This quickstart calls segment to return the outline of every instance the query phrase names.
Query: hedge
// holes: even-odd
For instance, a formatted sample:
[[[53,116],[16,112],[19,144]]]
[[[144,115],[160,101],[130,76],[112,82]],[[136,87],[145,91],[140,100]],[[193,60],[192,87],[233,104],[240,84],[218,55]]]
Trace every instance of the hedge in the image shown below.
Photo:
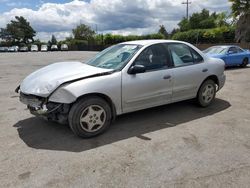
[[[221,43],[234,42],[235,34],[235,28],[233,27],[218,27],[220,28],[206,29],[197,29],[191,30],[184,32],[179,32],[173,35],[171,39],[184,41],[192,43]]]

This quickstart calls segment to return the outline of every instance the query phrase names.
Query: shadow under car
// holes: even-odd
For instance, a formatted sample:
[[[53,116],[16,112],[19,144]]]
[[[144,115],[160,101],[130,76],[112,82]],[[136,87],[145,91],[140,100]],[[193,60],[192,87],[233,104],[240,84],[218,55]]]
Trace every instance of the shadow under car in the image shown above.
[[[216,99],[208,108],[202,108],[198,107],[190,101],[186,101],[148,109],[127,114],[118,117],[116,120],[105,133],[96,137],[88,139],[83,139],[74,135],[68,126],[46,121],[40,118],[34,117],[19,121],[13,126],[17,128],[19,136],[28,146],[36,149],[57,150],[61,151],[80,152],[92,149],[119,141],[125,139],[136,137],[147,140],[151,139],[142,135],[144,134],[179,125],[197,119],[212,115],[222,111],[230,107],[230,103],[221,99]]]

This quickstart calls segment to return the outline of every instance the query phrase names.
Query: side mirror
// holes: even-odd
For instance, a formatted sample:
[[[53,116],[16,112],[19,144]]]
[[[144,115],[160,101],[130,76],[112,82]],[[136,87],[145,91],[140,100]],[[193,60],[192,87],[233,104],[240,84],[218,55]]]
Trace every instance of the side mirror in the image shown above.
[[[141,65],[135,65],[129,68],[131,69],[128,70],[128,74],[133,74],[144,73],[146,70],[145,66]]]

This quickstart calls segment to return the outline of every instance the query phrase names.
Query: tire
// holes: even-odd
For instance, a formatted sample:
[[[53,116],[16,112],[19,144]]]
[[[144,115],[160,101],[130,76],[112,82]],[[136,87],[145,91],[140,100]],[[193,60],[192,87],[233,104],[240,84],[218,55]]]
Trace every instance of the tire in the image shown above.
[[[242,62],[242,64],[240,65],[243,69],[244,68],[248,65],[248,58],[245,58]]]
[[[102,133],[106,130],[107,130],[111,123],[111,119],[112,115],[110,106],[106,101],[99,97],[85,97],[75,103],[70,110],[68,118],[69,124],[71,129],[76,135],[81,137],[84,138],[88,138],[96,136]]]
[[[196,99],[198,103],[201,107],[206,107],[210,105],[214,100],[216,93],[216,86],[214,81],[209,79],[209,80],[204,81],[201,86],[197,94],[197,98]]]

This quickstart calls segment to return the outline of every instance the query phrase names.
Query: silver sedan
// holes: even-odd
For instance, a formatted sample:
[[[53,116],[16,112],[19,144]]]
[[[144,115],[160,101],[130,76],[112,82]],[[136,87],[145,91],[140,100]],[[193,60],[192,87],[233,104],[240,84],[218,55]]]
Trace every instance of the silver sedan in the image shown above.
[[[99,53],[92,59],[85,63],[79,62],[64,62],[52,64],[34,72],[25,78],[16,90],[20,95],[20,101],[28,106],[31,113],[37,116],[42,116],[49,120],[56,121],[62,123],[68,123],[75,134],[82,137],[92,137],[104,132],[110,125],[117,115],[189,99],[195,98],[200,106],[206,107],[212,103],[218,90],[222,88],[225,82],[224,67],[226,66],[222,60],[207,57],[198,49],[190,44],[184,42],[167,40],[142,40],[122,43],[111,47]]]

